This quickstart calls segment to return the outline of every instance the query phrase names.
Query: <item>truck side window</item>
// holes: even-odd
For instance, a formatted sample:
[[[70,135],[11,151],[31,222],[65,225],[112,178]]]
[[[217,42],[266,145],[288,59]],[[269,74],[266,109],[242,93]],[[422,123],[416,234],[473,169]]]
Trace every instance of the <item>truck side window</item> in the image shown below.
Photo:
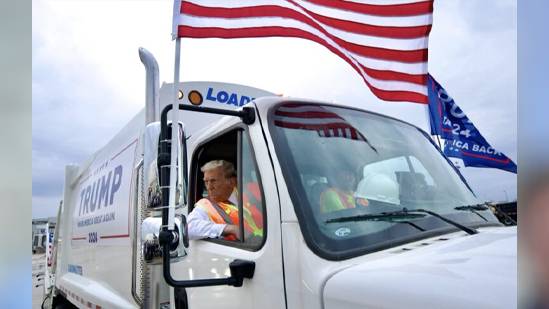
[[[250,144],[247,135],[243,133],[242,144],[242,195],[244,214],[244,227],[245,231],[244,238],[245,243],[253,247],[259,247],[263,241],[264,235],[264,216],[263,193],[257,170],[256,171],[255,162]]]
[[[191,183],[191,204],[197,206],[198,201],[207,197],[208,193],[203,180],[204,174],[200,169],[205,164],[213,160],[224,160],[234,165],[238,175],[242,178],[237,180],[237,187],[229,199],[230,204],[224,203],[219,203],[213,208],[207,207],[208,211],[215,213],[208,217],[217,224],[228,222],[238,226],[240,239],[235,239],[234,234],[209,240],[220,244],[239,247],[249,250],[256,250],[260,248],[264,241],[265,230],[264,226],[265,218],[264,198],[259,173],[257,169],[252,147],[247,132],[240,127],[219,136],[200,146],[194,154],[192,170],[194,183]],[[242,217],[242,225],[239,223]],[[200,207],[205,210],[202,204]]]

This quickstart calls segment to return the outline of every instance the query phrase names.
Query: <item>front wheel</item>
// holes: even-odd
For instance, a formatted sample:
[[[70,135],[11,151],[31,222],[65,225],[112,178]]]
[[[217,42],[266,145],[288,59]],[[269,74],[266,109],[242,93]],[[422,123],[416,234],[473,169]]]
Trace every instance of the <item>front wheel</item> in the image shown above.
[[[67,300],[61,297],[56,297],[58,298],[54,299],[53,305],[53,309],[77,309],[77,307],[75,306]]]

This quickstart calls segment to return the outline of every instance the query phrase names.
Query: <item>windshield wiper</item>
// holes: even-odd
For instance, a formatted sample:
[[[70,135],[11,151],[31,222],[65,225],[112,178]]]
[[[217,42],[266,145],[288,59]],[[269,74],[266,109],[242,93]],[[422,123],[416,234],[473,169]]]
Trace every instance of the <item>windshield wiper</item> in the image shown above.
[[[402,210],[390,212],[384,212],[376,214],[368,214],[346,217],[331,219],[326,221],[326,223],[338,222],[361,221],[390,221],[388,220],[383,220],[390,218],[396,222],[399,222],[398,219],[413,219],[423,217],[425,217],[418,214],[421,213],[426,213],[438,218],[462,230],[471,235],[478,233],[478,231],[472,228],[467,227],[461,224],[447,218],[435,212],[429,210],[423,209],[411,209],[403,208]]]
[[[477,234],[478,232],[476,229],[465,226],[457,222],[447,218],[435,212],[429,210],[423,209],[416,209],[408,210],[404,207],[403,211],[408,212],[416,212],[427,213],[432,215],[464,231],[470,235]]]
[[[479,211],[488,210],[489,208],[483,204],[476,204],[474,205],[469,205],[459,206],[454,208],[455,210],[464,211],[470,211],[474,213],[480,217],[487,222],[489,221],[483,216],[479,213],[476,211]]]
[[[481,210],[487,210],[491,208],[485,205],[487,205],[485,202],[484,204],[480,204],[455,207],[456,210],[470,210],[474,212],[478,215],[482,217],[484,219],[484,217],[477,213],[476,212],[476,211]],[[495,207],[492,207],[492,211],[504,217],[514,224],[516,225],[517,224],[516,220],[515,220],[499,208],[497,206],[493,206]],[[485,219],[487,222],[488,220]]]
[[[403,223],[408,224],[421,231],[425,231],[425,229],[408,220],[402,220],[405,219],[413,219],[425,217],[425,215],[421,214],[414,214],[402,213],[402,211],[398,211],[394,212],[385,212],[377,214],[368,214],[337,218],[324,221],[327,223],[345,222],[356,221],[377,221],[392,222]]]

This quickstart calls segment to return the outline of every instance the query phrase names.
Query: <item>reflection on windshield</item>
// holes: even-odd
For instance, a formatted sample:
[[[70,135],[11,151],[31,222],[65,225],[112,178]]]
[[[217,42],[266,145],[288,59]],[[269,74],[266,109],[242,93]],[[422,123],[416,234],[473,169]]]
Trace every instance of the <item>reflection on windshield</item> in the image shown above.
[[[452,216],[457,220],[465,224],[478,222],[479,217],[468,212],[456,211],[455,207],[475,204],[479,202],[460,177],[423,133],[413,126],[388,118],[359,111],[330,106],[296,103],[286,103],[277,107],[271,116],[270,122],[285,176],[301,224],[313,234],[323,235],[321,246],[330,246],[330,241],[355,239],[354,245],[364,246],[364,240],[379,242],[418,233],[418,229],[385,221],[375,222],[350,222],[338,224],[351,231],[347,233],[336,232],[338,227],[327,226],[324,219],[327,215],[331,218],[398,210],[404,208],[421,208]],[[426,218],[419,218],[425,221],[424,228],[440,228],[442,223]],[[486,214],[490,221],[497,221],[492,215]],[[371,238],[358,240],[362,236]],[[338,242],[337,248],[343,246]]]

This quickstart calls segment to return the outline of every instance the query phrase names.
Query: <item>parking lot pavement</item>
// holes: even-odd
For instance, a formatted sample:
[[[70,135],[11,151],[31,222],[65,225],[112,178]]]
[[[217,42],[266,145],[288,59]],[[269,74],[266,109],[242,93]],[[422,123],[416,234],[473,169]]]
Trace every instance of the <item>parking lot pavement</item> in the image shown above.
[[[32,308],[37,309],[41,307],[43,297],[44,283],[45,259],[45,254],[41,253],[42,254],[34,254],[32,257],[32,284],[33,282],[32,291]]]

